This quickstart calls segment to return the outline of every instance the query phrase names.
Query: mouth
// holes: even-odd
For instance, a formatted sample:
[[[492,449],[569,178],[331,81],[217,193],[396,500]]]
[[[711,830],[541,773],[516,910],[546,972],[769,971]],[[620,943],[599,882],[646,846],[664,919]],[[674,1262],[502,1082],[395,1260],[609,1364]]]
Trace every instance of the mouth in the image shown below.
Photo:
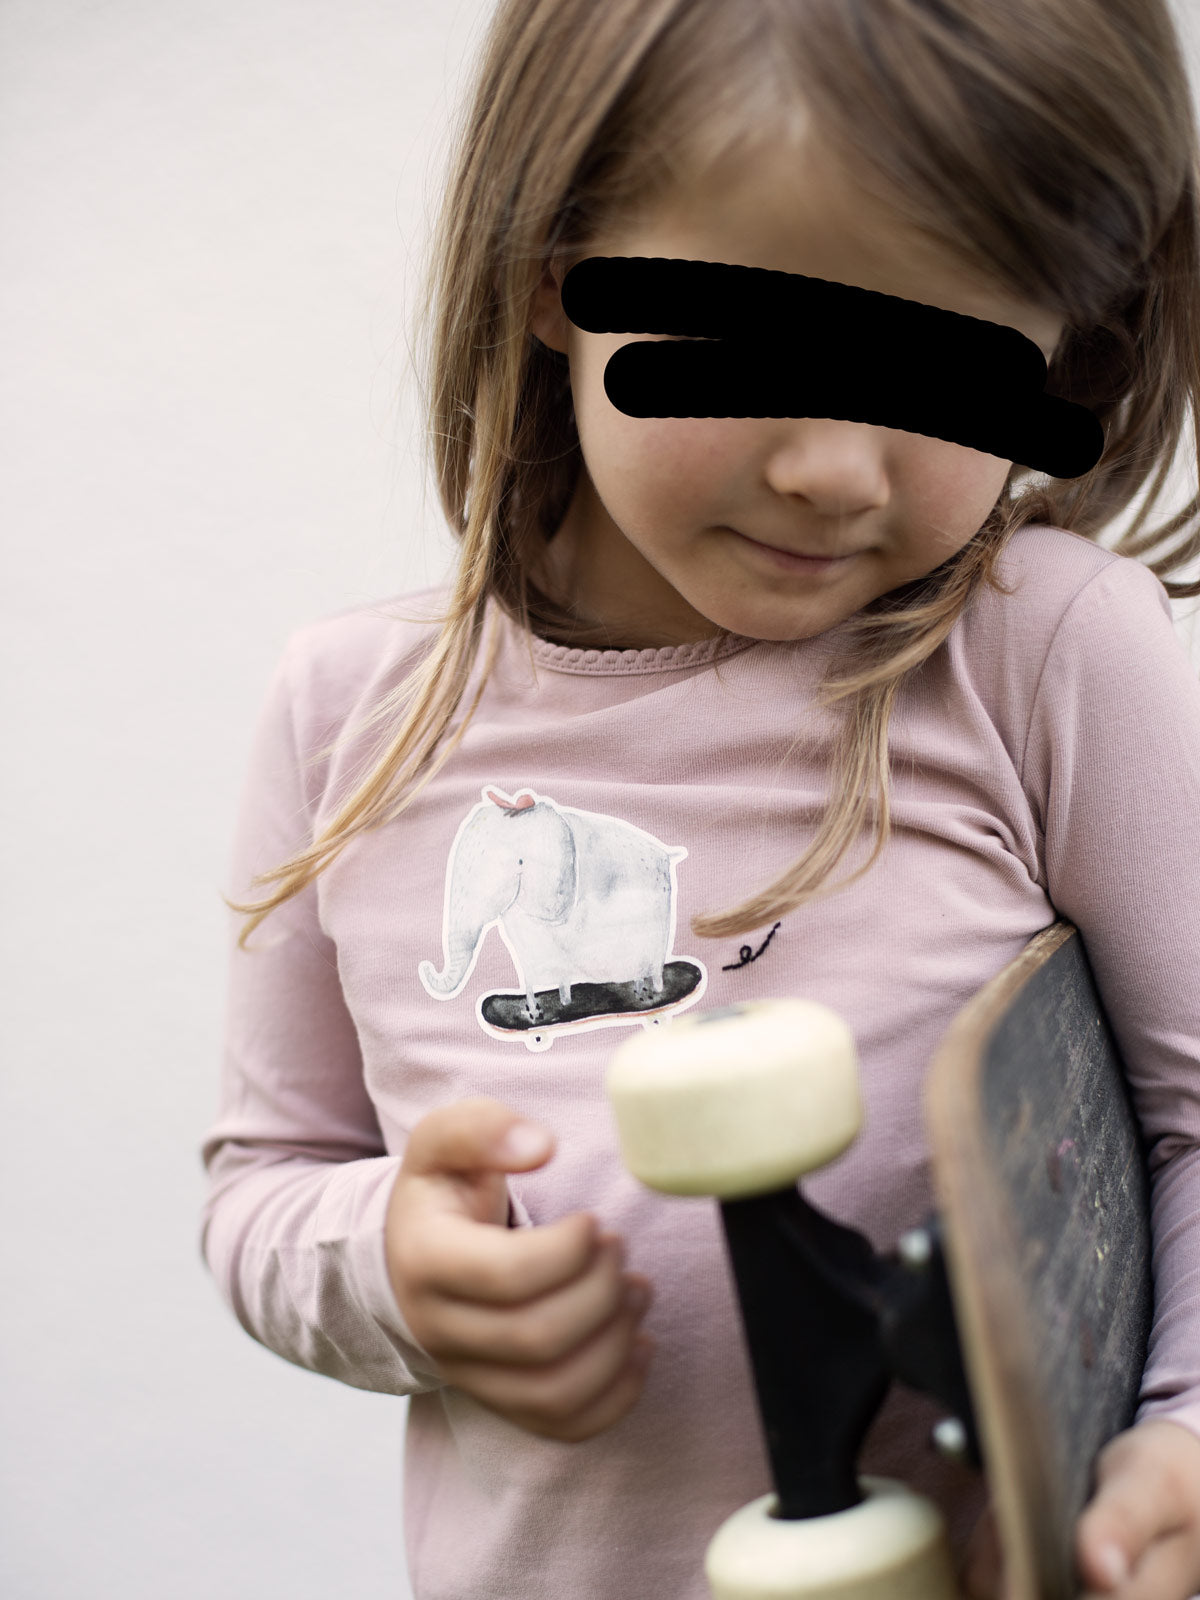
[[[751,547],[761,552],[784,570],[814,573],[838,568],[853,560],[856,552],[835,556],[811,555],[774,546],[752,539],[734,529],[728,529],[738,538]]]

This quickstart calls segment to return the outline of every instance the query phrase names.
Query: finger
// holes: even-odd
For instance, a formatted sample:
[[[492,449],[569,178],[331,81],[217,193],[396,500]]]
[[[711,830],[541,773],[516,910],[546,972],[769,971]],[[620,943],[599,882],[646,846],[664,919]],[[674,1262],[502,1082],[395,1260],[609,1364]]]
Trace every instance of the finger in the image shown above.
[[[1169,1453],[1164,1454],[1160,1444],[1162,1425],[1147,1424],[1120,1434],[1103,1451],[1097,1461],[1098,1490],[1078,1521],[1076,1532],[1076,1559],[1085,1583],[1104,1593],[1118,1586],[1156,1540],[1182,1528],[1189,1514]]]
[[[566,1423],[553,1423],[535,1420],[531,1431],[564,1442],[575,1443],[588,1439],[618,1422],[631,1410],[641,1396],[654,1348],[653,1340],[646,1336],[641,1336],[634,1341],[629,1360],[612,1385],[587,1408],[578,1413]]]
[[[1190,1529],[1169,1534],[1156,1540],[1146,1549],[1129,1577],[1118,1590],[1119,1600],[1187,1600],[1200,1589],[1200,1566],[1195,1533]],[[1112,1590],[1087,1589],[1082,1600],[1112,1600]]]
[[[444,1299],[437,1309],[437,1348],[426,1346],[441,1359],[482,1359],[524,1366],[545,1366],[561,1359],[588,1340],[624,1309],[640,1319],[651,1301],[649,1285],[645,1278],[622,1276],[620,1245],[615,1242],[601,1249],[593,1266],[566,1287],[516,1307],[498,1307]]]
[[[410,1134],[399,1174],[397,1204],[409,1211],[420,1209],[453,1209],[475,1221],[503,1227],[509,1217],[509,1199],[505,1174],[531,1170],[546,1163],[554,1151],[554,1139],[549,1129],[522,1119],[515,1111],[490,1098],[481,1097],[438,1108],[420,1120]]]
[[[602,1247],[598,1221],[588,1213],[576,1213],[539,1227],[508,1230],[486,1226],[450,1212],[432,1212],[422,1217],[420,1226],[402,1236],[397,1246],[406,1278],[417,1294],[499,1306],[515,1306],[563,1288],[592,1268]]]
[[[550,1131],[524,1119],[502,1103],[486,1097],[477,1097],[433,1110],[414,1125],[405,1150],[403,1166],[412,1176],[427,1176],[438,1173],[468,1173],[478,1170],[501,1171],[524,1171],[545,1163],[553,1149],[554,1141]]]
[[[549,1430],[559,1437],[595,1409],[619,1379],[632,1358],[637,1318],[623,1311],[583,1344],[558,1361],[539,1367],[525,1367],[473,1361],[440,1363],[448,1381],[535,1432]]]
[[[623,1308],[596,1331],[556,1361],[537,1365],[524,1365],[478,1357],[448,1358],[440,1363],[448,1381],[496,1408],[565,1419],[590,1405],[617,1379],[631,1355],[637,1330],[637,1316]]]

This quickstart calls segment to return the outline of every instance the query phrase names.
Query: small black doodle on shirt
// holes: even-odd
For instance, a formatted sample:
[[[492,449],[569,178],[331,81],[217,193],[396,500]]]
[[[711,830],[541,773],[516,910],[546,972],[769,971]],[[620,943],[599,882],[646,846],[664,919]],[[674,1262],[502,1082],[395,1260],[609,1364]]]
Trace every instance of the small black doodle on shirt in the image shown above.
[[[740,958],[737,962],[723,966],[721,970],[727,971],[737,970],[755,960],[763,953],[781,924],[777,920],[757,951],[752,952],[750,945],[742,945],[739,954]]]

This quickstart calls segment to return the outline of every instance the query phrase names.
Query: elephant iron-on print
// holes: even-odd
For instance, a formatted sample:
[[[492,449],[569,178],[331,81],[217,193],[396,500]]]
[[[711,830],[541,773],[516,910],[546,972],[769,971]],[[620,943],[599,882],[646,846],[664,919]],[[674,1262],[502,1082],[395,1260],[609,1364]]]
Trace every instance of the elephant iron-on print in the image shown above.
[[[462,991],[476,963],[487,931],[495,925],[514,960],[520,989],[481,997],[476,1008],[481,1027],[497,1037],[519,1036],[532,1049],[547,1048],[558,1032],[633,1022],[654,1023],[683,1004],[695,1004],[706,988],[706,971],[699,961],[669,959],[675,930],[675,869],[687,849],[669,846],[620,818],[562,806],[526,788],[511,795],[489,784],[458,829],[447,864],[443,930],[444,964],[440,973],[428,960],[419,965],[420,982],[435,999],[452,999]]]

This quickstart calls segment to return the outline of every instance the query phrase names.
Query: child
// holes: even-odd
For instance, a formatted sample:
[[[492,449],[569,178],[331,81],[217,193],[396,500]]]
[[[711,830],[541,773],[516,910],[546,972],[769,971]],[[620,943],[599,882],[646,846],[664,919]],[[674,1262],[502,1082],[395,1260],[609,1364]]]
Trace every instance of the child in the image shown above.
[[[1132,1600],[1182,1600],[1200,1586],[1200,688],[1173,628],[1169,599],[1200,594],[1200,584],[1159,581],[1200,554],[1200,499],[1156,531],[1145,523],[1200,393],[1200,167],[1187,75],[1161,0],[504,0],[491,22],[435,239],[431,428],[443,508],[462,545],[452,586],[329,617],[291,638],[263,709],[238,827],[232,882],[248,921],[233,953],[222,1109],[207,1141],[206,1259],[246,1331],[288,1360],[361,1388],[410,1397],[405,1480],[408,1553],[417,1600],[703,1600],[703,1551],[724,1518],[771,1486],[715,1204],[652,1194],[623,1171],[603,1082],[610,1054],[670,991],[680,1006],[799,994],[830,1004],[850,1022],[860,1054],[866,1126],[848,1153],[805,1185],[815,1202],[886,1249],[933,1207],[920,1095],[927,1061],[960,1006],[1059,915],[1079,926],[1127,1064],[1152,1163],[1157,1311],[1138,1419],[1104,1454],[1077,1548],[1088,1590]],[[608,358],[656,333],[584,331],[563,308],[564,274],[587,257],[640,257],[761,269],[861,289],[1016,331],[1050,363],[1049,391],[1099,419],[1104,454],[1076,478],[1053,479],[950,438],[844,417],[628,415],[607,397]],[[933,1404],[897,1387],[872,1431],[860,1469],[901,1478],[942,1505],[971,1594],[1000,1594],[1001,1573],[979,1477],[932,1450]],[[1097,538],[1147,487],[1154,490],[1115,553]]]

